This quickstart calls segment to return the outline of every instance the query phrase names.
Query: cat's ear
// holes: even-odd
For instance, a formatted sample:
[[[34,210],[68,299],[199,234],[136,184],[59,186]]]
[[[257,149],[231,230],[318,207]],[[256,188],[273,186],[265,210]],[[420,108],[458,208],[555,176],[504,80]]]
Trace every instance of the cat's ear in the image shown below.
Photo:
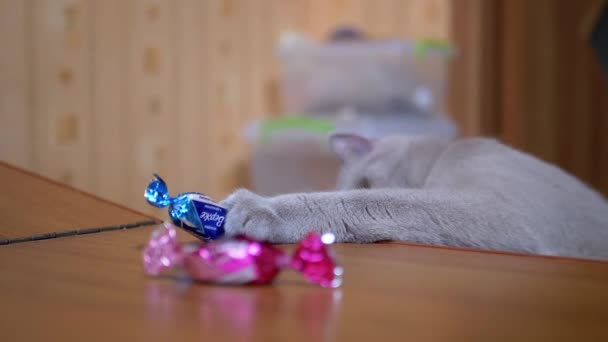
[[[343,161],[347,161],[362,157],[371,151],[373,147],[373,142],[366,138],[355,134],[339,133],[334,133],[329,138],[329,143],[332,149]]]

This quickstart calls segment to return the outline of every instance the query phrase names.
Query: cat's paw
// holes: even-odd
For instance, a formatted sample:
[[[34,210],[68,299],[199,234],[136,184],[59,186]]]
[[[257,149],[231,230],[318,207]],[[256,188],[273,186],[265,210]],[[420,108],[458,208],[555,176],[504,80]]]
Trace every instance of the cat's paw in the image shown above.
[[[244,234],[254,239],[271,241],[273,240],[280,225],[280,219],[271,205],[268,199],[244,189],[235,192],[219,204],[228,209],[228,212],[224,228],[227,235],[232,236],[238,234]]]

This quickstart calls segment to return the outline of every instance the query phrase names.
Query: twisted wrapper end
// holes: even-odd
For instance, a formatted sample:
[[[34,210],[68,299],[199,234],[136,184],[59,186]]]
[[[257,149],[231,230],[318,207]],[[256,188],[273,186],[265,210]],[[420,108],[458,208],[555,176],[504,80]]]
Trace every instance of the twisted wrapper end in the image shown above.
[[[182,246],[177,240],[176,230],[173,225],[167,222],[164,222],[161,227],[154,231],[143,253],[143,266],[146,273],[150,275],[158,275],[169,269],[181,264],[183,259]]]
[[[290,264],[290,268],[301,273],[309,282],[328,288],[336,288],[341,286],[342,280],[343,269],[335,263],[335,258],[327,247],[335,242],[335,236],[329,232],[321,236],[311,231],[299,244],[293,256]]]
[[[148,203],[159,208],[167,207],[173,202],[173,198],[170,197],[167,186],[164,180],[158,175],[154,173],[154,179],[150,182],[145,191],[144,196]]]

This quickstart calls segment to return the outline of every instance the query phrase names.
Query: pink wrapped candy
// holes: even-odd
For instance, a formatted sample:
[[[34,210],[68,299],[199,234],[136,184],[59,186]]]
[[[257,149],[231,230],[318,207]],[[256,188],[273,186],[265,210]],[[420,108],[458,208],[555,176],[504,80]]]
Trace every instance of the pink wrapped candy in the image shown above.
[[[159,275],[172,269],[179,269],[186,273],[192,279],[197,281],[224,284],[269,284],[274,280],[281,270],[287,268],[300,272],[309,282],[317,284],[323,287],[333,288],[341,286],[342,267],[337,266],[327,246],[335,241],[333,234],[325,234],[321,236],[315,233],[310,233],[299,243],[293,256],[289,257],[280,249],[267,242],[256,241],[242,235],[231,238],[225,238],[206,243],[182,244],[177,241],[176,227],[166,221],[160,228],[153,232],[151,239],[145,249],[143,257],[143,264],[145,272],[150,275]]]

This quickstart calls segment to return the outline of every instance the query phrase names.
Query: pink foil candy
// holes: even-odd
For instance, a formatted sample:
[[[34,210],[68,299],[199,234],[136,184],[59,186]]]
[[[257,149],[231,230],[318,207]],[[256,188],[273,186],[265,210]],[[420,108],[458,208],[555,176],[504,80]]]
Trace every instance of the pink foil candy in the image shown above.
[[[153,233],[143,255],[143,264],[145,272],[150,275],[160,275],[172,269],[180,269],[194,280],[203,282],[238,285],[251,284],[269,284],[274,280],[281,270],[288,268],[299,272],[310,282],[325,287],[333,288],[341,285],[342,268],[337,266],[331,253],[326,246],[333,243],[335,239],[333,234],[325,234],[321,236],[315,233],[309,233],[298,245],[293,257],[289,257],[280,249],[267,242],[257,241],[241,235],[231,238],[224,238],[207,243],[187,244],[181,244],[177,241],[176,228],[170,222],[166,222]]]

